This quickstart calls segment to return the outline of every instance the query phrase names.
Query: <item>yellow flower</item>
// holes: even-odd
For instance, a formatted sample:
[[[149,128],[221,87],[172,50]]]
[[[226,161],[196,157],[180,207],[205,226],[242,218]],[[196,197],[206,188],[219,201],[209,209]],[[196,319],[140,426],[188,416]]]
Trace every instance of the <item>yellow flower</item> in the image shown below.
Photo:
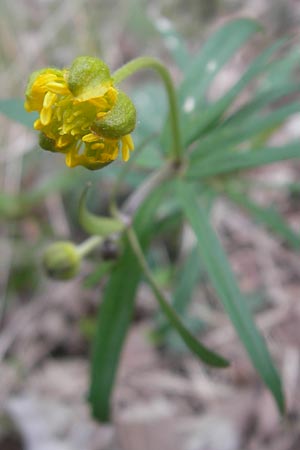
[[[92,170],[101,168],[115,160],[121,150],[123,160],[127,161],[134,146],[130,133],[135,129],[136,113],[134,105],[126,95],[115,87],[108,68],[101,60],[91,57],[77,57],[70,68],[61,70],[48,68],[35,72],[30,77],[26,91],[25,110],[39,112],[39,117],[34,124],[34,128],[40,131],[40,145],[43,149],[66,154],[66,166],[73,167],[80,165]]]

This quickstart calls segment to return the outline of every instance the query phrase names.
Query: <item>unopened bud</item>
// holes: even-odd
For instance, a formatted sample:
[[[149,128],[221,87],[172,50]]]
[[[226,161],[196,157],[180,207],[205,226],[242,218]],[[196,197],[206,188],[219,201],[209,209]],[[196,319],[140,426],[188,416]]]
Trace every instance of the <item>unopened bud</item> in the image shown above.
[[[72,242],[68,241],[61,241],[50,245],[45,251],[43,258],[43,265],[46,272],[48,276],[54,279],[59,280],[66,280],[74,278],[77,274],[80,267],[81,257],[76,246]]]

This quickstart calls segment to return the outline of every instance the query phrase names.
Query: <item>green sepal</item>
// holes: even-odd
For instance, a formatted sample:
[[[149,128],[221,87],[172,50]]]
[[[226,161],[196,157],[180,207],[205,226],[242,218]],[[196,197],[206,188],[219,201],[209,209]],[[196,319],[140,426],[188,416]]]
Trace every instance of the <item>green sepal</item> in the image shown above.
[[[97,58],[88,56],[80,56],[75,59],[72,64],[69,71],[68,82],[68,86],[70,90],[75,97],[80,97],[84,95],[86,91],[88,91],[99,88],[102,84],[110,81],[110,72],[108,66],[101,60]]]
[[[79,165],[86,168],[87,169],[92,171],[94,170],[98,170],[105,167],[115,161],[113,160],[105,163],[101,163],[96,161],[88,160],[81,164],[79,162],[78,166]]]
[[[94,132],[106,138],[117,139],[130,133],[133,131],[136,125],[136,110],[134,105],[130,98],[123,92],[119,90],[117,100],[114,106],[104,117],[97,120],[91,127]]]
[[[48,137],[43,133],[41,132],[39,135],[39,146],[44,150],[55,152],[57,151],[56,146],[55,140],[52,139]]]

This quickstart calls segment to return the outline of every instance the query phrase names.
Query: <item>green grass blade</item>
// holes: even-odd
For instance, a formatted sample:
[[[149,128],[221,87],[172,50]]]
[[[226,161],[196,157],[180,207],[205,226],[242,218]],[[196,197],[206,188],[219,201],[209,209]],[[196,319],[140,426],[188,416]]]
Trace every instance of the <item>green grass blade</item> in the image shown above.
[[[25,126],[31,129],[33,128],[33,123],[38,117],[37,113],[31,112],[33,113],[28,113],[24,108],[24,99],[2,99],[0,102],[0,113],[4,114],[10,119],[20,123]]]
[[[208,220],[206,211],[197,200],[194,187],[192,185],[179,181],[177,187],[177,193],[183,210],[197,237],[204,266],[220,300],[221,301],[235,328],[237,333],[246,349],[254,366],[272,393],[279,409],[283,414],[285,408],[284,403],[284,396],[282,390],[281,381],[270,355],[263,338],[258,331],[253,320],[250,312],[241,294],[234,276],[222,247],[217,237]]]
[[[300,249],[300,234],[295,232],[286,222],[282,216],[275,210],[271,208],[267,207],[263,207],[258,205],[249,199],[244,193],[240,193],[227,188],[226,193],[229,199],[244,209],[258,222],[266,226],[275,233],[286,242],[290,245],[297,249]]]
[[[96,333],[92,347],[91,378],[89,401],[91,405],[93,416],[100,421],[110,421],[110,400],[118,367],[119,359],[131,320],[133,312],[136,291],[141,277],[141,269],[126,238],[122,254],[112,273],[111,277],[105,289],[97,320]],[[161,200],[162,188],[158,188],[139,209],[134,220],[134,226],[144,250],[149,243],[152,231],[151,227],[157,206]]]

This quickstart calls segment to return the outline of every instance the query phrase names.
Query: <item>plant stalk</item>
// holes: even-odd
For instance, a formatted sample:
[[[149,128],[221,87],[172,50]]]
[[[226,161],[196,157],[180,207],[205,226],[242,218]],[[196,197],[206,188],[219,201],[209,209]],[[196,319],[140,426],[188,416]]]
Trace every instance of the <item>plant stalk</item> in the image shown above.
[[[117,84],[141,69],[147,69],[149,68],[155,70],[161,78],[164,84],[168,96],[170,111],[170,116],[173,138],[173,146],[172,151],[175,162],[180,165],[183,159],[183,149],[180,129],[178,109],[176,94],[173,82],[169,73],[169,72],[163,64],[154,58],[150,57],[141,57],[133,60],[123,66],[113,73],[113,78],[116,84]]]

